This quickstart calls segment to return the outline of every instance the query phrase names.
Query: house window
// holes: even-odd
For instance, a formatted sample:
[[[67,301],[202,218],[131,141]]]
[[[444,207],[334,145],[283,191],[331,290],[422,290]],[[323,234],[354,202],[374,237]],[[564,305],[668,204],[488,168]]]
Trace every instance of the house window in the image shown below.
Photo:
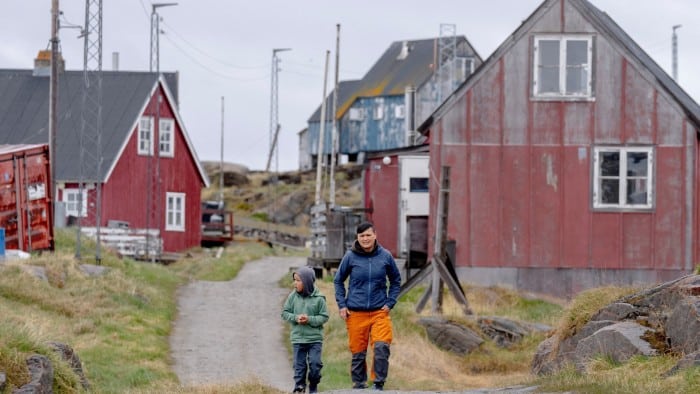
[[[427,177],[409,177],[409,192],[420,192],[425,193],[429,192],[429,183]]]
[[[138,155],[152,155],[153,151],[153,117],[142,117],[139,122],[138,133]]]
[[[350,108],[349,111],[349,120],[354,121],[360,121],[364,120],[364,112],[363,108]]]
[[[544,35],[535,37],[534,48],[534,71],[533,82],[534,96],[540,98],[588,98],[592,97],[592,50],[593,36],[578,36]]]
[[[185,193],[178,193],[168,192],[166,195],[166,218],[165,229],[171,231],[185,231]]]
[[[66,215],[76,217],[87,217],[87,190],[82,190],[82,199],[80,189],[64,189],[62,195],[66,210]]]
[[[460,83],[464,81],[473,73],[474,69],[474,58],[470,57],[456,57],[455,62],[456,66],[454,72],[454,80]]]
[[[652,147],[597,147],[594,151],[593,163],[594,169],[593,208],[615,208],[648,209],[653,207],[653,194],[654,152]]]
[[[161,156],[172,157],[174,156],[174,119],[160,119],[159,138],[159,153]]]
[[[374,106],[373,115],[373,119],[375,120],[379,120],[383,119],[384,115],[384,105],[381,103],[379,103]]]
[[[394,110],[396,119],[401,119],[405,118],[405,105],[401,104],[403,105],[397,105]]]

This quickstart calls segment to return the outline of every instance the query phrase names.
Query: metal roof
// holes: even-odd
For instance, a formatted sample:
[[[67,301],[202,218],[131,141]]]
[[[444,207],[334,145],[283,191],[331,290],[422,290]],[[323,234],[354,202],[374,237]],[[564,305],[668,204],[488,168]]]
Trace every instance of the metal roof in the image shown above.
[[[684,109],[687,115],[695,122],[697,126],[700,126],[700,107],[696,101],[687,94],[683,88],[670,76],[606,13],[602,11],[586,0],[577,0],[569,2],[583,14],[591,20],[601,32],[605,32],[607,36],[611,38],[624,48],[627,52],[630,55],[645,67],[655,78],[662,88],[675,98]]]
[[[350,103],[347,101],[354,100],[356,96],[355,93],[361,81],[359,80],[352,80],[348,81],[339,81],[338,100],[337,108],[349,107]],[[326,97],[326,114],[325,121],[333,121],[332,111],[334,90]],[[320,105],[308,120],[308,122],[320,122],[321,107]],[[338,115],[336,119],[338,119],[342,116]],[[342,113],[338,111],[338,114]]]
[[[101,169],[100,180],[104,182],[109,172],[114,166],[127,139],[130,135],[156,87],[158,82],[157,74],[147,72],[102,71],[102,129],[101,140],[103,159]],[[50,83],[48,76],[33,76],[33,70],[6,69],[0,71],[0,144],[31,144],[48,143],[49,88]],[[76,181],[80,179],[80,147],[83,71],[65,71],[59,74],[58,101],[58,111],[59,116],[55,150],[55,179],[63,181]],[[162,73],[166,95],[171,101],[177,116],[177,73]],[[180,127],[196,160],[196,155],[182,124],[179,122]],[[209,182],[199,162],[196,162],[205,184]]]
[[[418,88],[428,81],[434,71],[437,55],[439,37],[424,39],[394,41],[364,76],[355,87],[355,91],[350,98],[338,106],[338,117],[341,117],[358,97],[374,97],[398,95],[404,95],[406,87],[411,86]],[[472,56],[480,63],[481,58],[465,37],[459,34],[456,38],[456,56]]]

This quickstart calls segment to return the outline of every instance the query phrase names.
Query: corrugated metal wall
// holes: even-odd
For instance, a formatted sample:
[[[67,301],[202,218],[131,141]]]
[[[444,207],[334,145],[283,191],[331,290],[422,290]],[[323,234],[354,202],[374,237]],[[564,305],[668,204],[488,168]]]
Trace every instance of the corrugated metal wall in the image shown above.
[[[579,269],[688,270],[696,260],[693,245],[697,243],[694,172],[697,146],[696,130],[688,127],[682,109],[656,83],[646,70],[628,60],[601,34],[596,34],[594,56],[595,99],[588,101],[535,101],[530,97],[531,65],[531,35],[524,35],[501,57],[482,73],[436,121],[430,129],[432,174],[439,174],[440,165],[452,168],[448,236],[456,240],[458,267],[545,268],[556,278],[556,270],[563,268]],[[592,209],[592,152],[596,145],[646,145],[655,148],[655,207],[650,211],[601,211]],[[596,32],[579,13],[565,3],[564,7],[551,7],[533,26],[531,32]],[[431,179],[431,215],[435,215],[438,179]],[[525,271],[514,271],[512,280],[522,285]],[[635,280],[633,272],[629,278],[615,278],[628,282]],[[570,289],[588,285],[567,283]],[[595,277],[591,282],[608,280]],[[435,231],[432,219],[430,233]]]

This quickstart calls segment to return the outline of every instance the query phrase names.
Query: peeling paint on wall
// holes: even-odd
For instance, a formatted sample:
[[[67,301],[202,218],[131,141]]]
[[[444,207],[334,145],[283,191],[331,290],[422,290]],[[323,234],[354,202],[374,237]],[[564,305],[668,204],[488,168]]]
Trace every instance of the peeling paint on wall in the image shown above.
[[[557,191],[558,185],[558,177],[555,172],[553,167],[553,160],[550,154],[543,154],[542,160],[546,167],[546,181],[547,185],[552,186],[555,191]]]

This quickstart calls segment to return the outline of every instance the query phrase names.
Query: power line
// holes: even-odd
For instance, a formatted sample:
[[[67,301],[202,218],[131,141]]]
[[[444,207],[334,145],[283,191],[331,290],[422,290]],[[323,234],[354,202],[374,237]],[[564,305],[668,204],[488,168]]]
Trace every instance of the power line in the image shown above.
[[[269,74],[260,77],[246,78],[235,77],[230,75],[224,74],[220,72],[215,70],[199,61],[173,40],[166,34],[163,36],[180,52],[194,63],[199,66],[206,70],[223,78],[231,80],[243,82],[264,80],[269,78]]]
[[[178,38],[195,50],[201,54],[211,59],[228,67],[239,69],[267,69],[269,66],[269,64],[250,66],[244,66],[236,65],[220,59],[216,57],[211,55],[190,42],[182,35],[165,22],[162,23],[169,28],[169,31],[173,32]]]

